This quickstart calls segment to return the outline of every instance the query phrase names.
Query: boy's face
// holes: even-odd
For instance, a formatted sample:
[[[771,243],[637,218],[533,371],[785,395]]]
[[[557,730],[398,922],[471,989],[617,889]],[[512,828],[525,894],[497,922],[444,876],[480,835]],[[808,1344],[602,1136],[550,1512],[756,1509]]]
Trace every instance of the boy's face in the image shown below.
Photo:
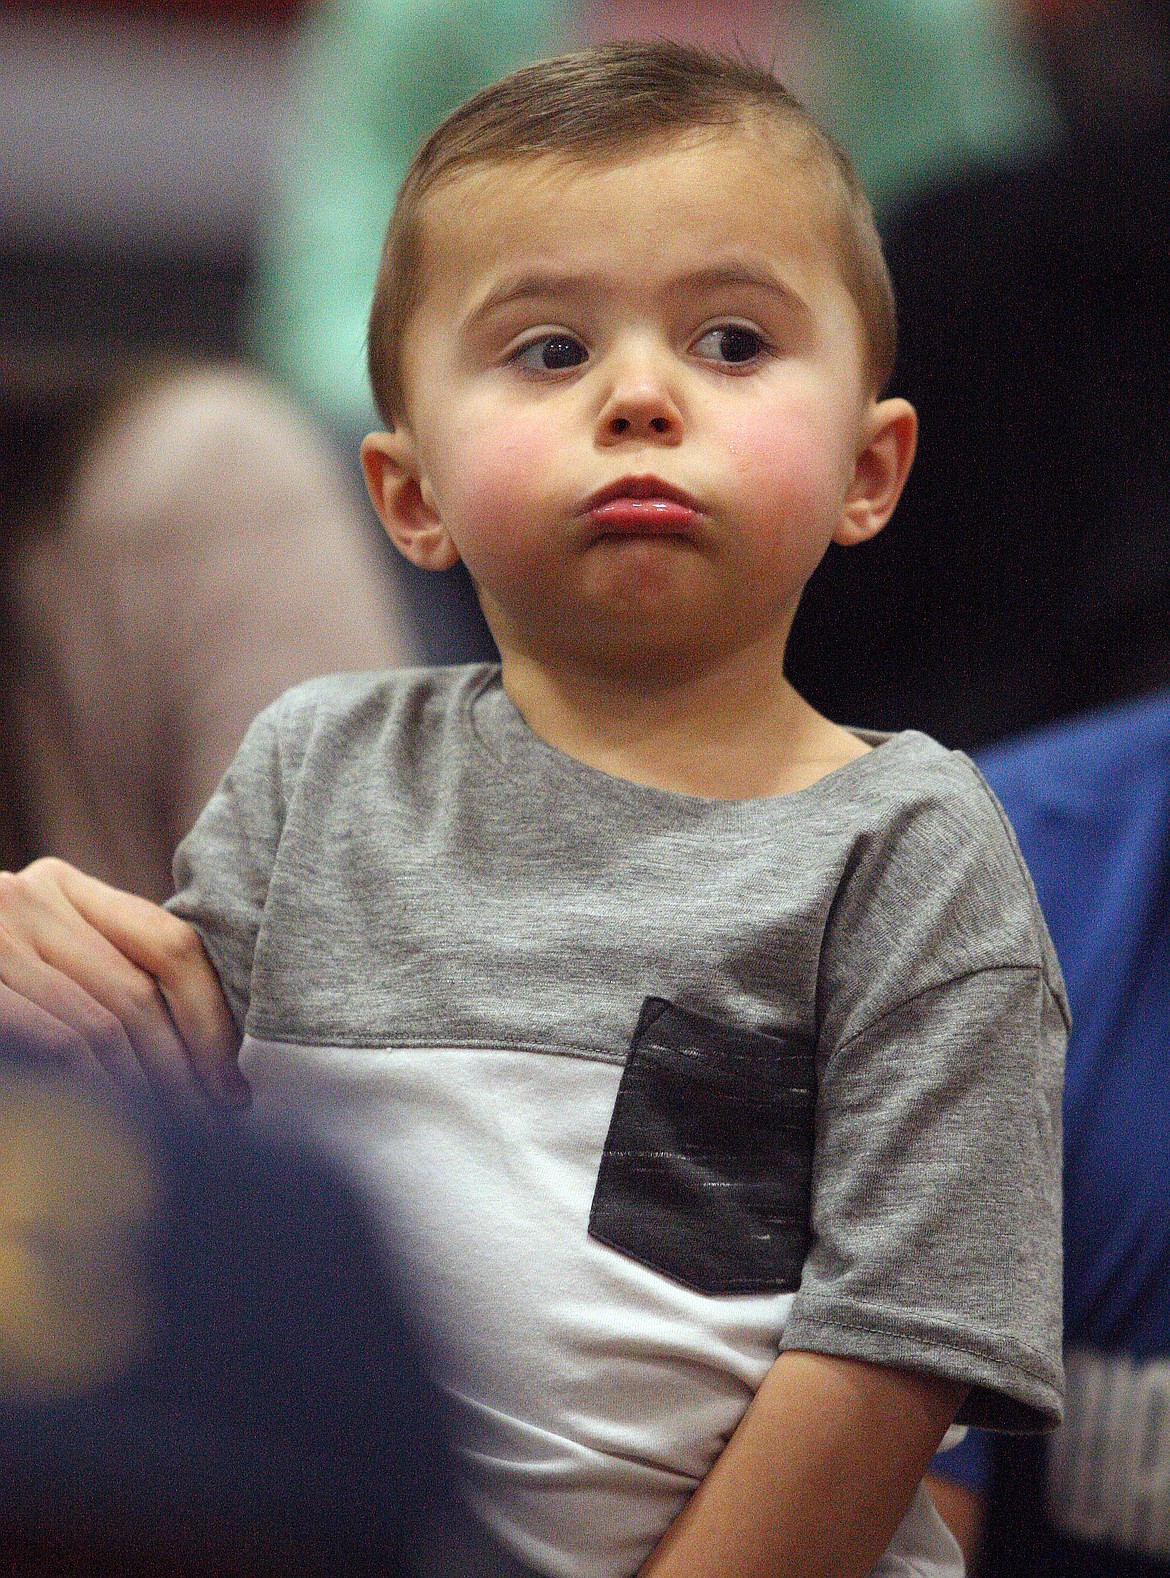
[[[848,508],[873,409],[861,316],[838,271],[825,197],[774,136],[730,129],[659,147],[610,166],[575,166],[553,161],[485,168],[460,175],[431,195],[423,217],[422,298],[402,346],[408,415],[392,442],[408,447],[418,487],[399,513],[413,511],[409,543],[388,517],[391,532],[415,559],[435,567],[464,559],[503,655],[605,667],[715,659],[757,642],[783,647],[801,590],[834,536],[849,536]]]

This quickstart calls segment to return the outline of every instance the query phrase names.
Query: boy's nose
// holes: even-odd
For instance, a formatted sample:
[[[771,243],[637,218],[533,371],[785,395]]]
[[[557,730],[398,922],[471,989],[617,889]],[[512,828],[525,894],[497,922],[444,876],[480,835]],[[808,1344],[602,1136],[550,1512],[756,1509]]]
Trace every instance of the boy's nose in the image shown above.
[[[684,420],[676,400],[664,381],[645,371],[638,375],[624,378],[615,383],[599,414],[597,424],[597,442],[605,446],[636,440],[670,446],[681,441]]]

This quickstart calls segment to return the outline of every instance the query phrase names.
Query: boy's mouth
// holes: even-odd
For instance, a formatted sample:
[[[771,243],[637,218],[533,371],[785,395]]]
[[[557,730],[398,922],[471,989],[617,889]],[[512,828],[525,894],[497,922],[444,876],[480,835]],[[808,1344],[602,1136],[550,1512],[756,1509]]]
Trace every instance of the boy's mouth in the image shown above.
[[[599,490],[586,501],[585,511],[598,529],[596,539],[613,536],[670,536],[687,535],[695,526],[699,512],[698,503],[683,491],[652,476],[626,477]]]

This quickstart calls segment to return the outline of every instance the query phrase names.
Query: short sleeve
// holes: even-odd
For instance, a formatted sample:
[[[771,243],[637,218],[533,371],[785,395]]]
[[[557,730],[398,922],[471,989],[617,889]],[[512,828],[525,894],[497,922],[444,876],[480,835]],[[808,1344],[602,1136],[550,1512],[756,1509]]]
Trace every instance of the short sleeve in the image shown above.
[[[165,907],[196,927],[218,976],[239,1030],[243,1031],[247,1017],[253,963],[284,821],[287,765],[280,739],[280,722],[285,703],[284,697],[261,713],[249,728],[237,754],[203,812],[175,852],[173,870],[176,891]]]
[[[1061,1416],[1061,1091],[1068,1013],[1059,971],[1024,864],[996,803],[970,764],[951,758],[937,785],[914,796],[881,836],[862,841],[827,930],[822,966],[817,1112],[811,1212],[812,1242],[782,1345],[939,1374],[970,1386],[959,1422],[1012,1430],[1051,1428]]]

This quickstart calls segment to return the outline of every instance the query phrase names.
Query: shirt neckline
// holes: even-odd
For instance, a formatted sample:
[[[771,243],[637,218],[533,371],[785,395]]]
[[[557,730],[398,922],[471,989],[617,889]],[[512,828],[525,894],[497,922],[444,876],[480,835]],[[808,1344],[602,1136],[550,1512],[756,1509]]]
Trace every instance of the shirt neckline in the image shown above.
[[[503,688],[500,664],[483,664],[473,669],[463,702],[464,722],[475,745],[503,770],[537,762],[550,776],[591,795],[699,816],[801,806],[854,793],[874,772],[886,772],[891,748],[932,746],[944,750],[920,731],[882,731],[850,726],[848,731],[873,749],[832,769],[805,787],[768,795],[734,798],[693,795],[640,783],[590,765],[549,743],[533,730]],[[480,725],[484,706],[495,709],[490,734]]]

